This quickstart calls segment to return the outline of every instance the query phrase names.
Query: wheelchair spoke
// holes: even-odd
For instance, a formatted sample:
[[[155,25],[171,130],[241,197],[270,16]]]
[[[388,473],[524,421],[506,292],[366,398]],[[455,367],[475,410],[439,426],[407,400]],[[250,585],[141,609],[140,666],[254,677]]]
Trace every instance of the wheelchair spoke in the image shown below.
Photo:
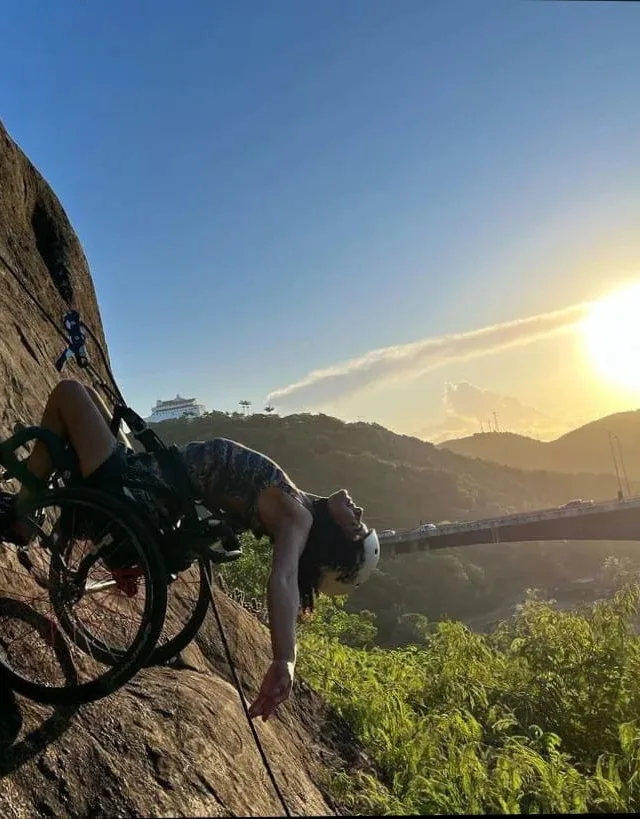
[[[31,508],[24,511],[26,522],[38,521],[30,547],[0,548],[0,663],[8,672],[17,689],[44,702],[86,701],[104,695],[133,674],[153,649],[166,609],[166,589],[159,552],[133,514],[98,491],[60,488],[33,499]],[[116,561],[126,558],[138,563],[133,569],[119,568]]]

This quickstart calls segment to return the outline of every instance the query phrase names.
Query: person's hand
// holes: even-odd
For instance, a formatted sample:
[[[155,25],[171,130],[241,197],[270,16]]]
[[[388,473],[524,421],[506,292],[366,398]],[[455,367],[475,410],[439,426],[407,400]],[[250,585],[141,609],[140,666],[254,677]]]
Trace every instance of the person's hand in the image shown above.
[[[273,660],[263,680],[258,696],[249,709],[249,714],[251,718],[262,716],[263,722],[267,720],[274,710],[289,697],[292,689],[294,677],[294,663],[281,660]]]

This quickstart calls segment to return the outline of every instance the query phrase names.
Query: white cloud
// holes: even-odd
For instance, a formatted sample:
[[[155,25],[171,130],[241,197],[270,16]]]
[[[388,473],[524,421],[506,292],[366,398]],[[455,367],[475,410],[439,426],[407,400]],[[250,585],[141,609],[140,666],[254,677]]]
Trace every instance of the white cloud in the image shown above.
[[[321,370],[314,370],[298,382],[273,390],[267,397],[267,402],[276,404],[280,408],[319,407],[363,390],[370,386],[401,378],[409,379],[452,362],[495,353],[511,347],[529,344],[539,339],[572,330],[583,317],[590,304],[584,303],[559,310],[502,323],[467,332],[423,339],[412,343],[383,348]]]

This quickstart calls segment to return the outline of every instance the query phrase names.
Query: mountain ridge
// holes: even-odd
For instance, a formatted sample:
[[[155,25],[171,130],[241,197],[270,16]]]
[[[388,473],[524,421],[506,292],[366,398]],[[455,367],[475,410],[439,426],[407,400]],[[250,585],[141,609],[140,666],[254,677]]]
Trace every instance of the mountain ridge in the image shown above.
[[[461,455],[411,436],[395,433],[377,424],[346,422],[328,415],[307,413],[278,416],[256,413],[249,416],[214,411],[198,418],[169,420],[151,426],[168,442],[179,445],[213,437],[230,438],[267,454],[283,467],[303,490],[325,495],[341,487],[349,489],[377,528],[411,528],[423,521],[462,520],[559,505],[575,497],[586,497],[602,500],[616,498],[617,486],[615,476],[610,474],[576,474],[516,469]]]
[[[477,458],[520,469],[543,469],[566,473],[616,474],[616,466],[622,481],[626,472],[629,479],[640,480],[640,410],[629,410],[611,414],[589,422],[565,433],[552,441],[544,442],[510,432],[487,432],[442,442],[436,445],[438,449],[446,449],[466,457]]]

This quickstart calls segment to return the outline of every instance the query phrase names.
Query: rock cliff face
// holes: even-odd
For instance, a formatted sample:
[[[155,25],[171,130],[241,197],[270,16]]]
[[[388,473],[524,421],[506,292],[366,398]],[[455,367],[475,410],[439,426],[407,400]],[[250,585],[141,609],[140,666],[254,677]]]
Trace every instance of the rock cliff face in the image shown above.
[[[0,434],[6,434],[17,420],[37,422],[48,393],[59,377],[53,363],[64,348],[64,343],[55,328],[44,315],[43,307],[61,330],[62,314],[71,307],[79,309],[84,320],[104,346],[104,337],[94,288],[82,248],[59,201],[46,182],[9,136],[0,122],[0,313],[2,324],[0,335]]]
[[[5,817],[62,816],[156,816],[281,815],[282,809],[261,762],[231,678],[214,618],[209,617],[196,641],[184,652],[182,668],[146,668],[128,685],[107,699],[76,709],[39,706],[0,688],[0,814]],[[65,345],[30,293],[58,324],[64,311],[74,306],[104,346],[104,339],[95,292],[82,248],[55,194],[0,125],[0,435],[8,435],[16,421],[37,422],[49,391],[59,378],[53,363]],[[350,766],[350,745],[340,724],[312,691],[298,681],[292,699],[277,717],[256,727],[292,814],[326,814],[336,811],[323,793],[330,768]],[[218,600],[238,672],[248,698],[255,694],[269,659],[268,632],[258,620],[219,591]],[[8,583],[8,572],[0,572],[0,585]],[[0,544],[0,570],[4,563]]]
[[[283,816],[282,808],[264,767],[248,727],[224,655],[213,617],[207,620],[197,640],[182,654],[184,668],[146,668],[131,682],[109,698],[76,709],[39,706],[3,690],[0,711],[0,811],[3,817],[62,816]],[[327,815],[337,811],[324,794],[328,769],[344,766],[343,746],[349,755],[348,739],[316,695],[298,681],[292,698],[279,717],[257,725],[258,734],[289,809],[293,815]],[[267,630],[251,615],[220,592],[218,598],[227,637],[243,688],[249,696],[256,691],[268,658]]]

